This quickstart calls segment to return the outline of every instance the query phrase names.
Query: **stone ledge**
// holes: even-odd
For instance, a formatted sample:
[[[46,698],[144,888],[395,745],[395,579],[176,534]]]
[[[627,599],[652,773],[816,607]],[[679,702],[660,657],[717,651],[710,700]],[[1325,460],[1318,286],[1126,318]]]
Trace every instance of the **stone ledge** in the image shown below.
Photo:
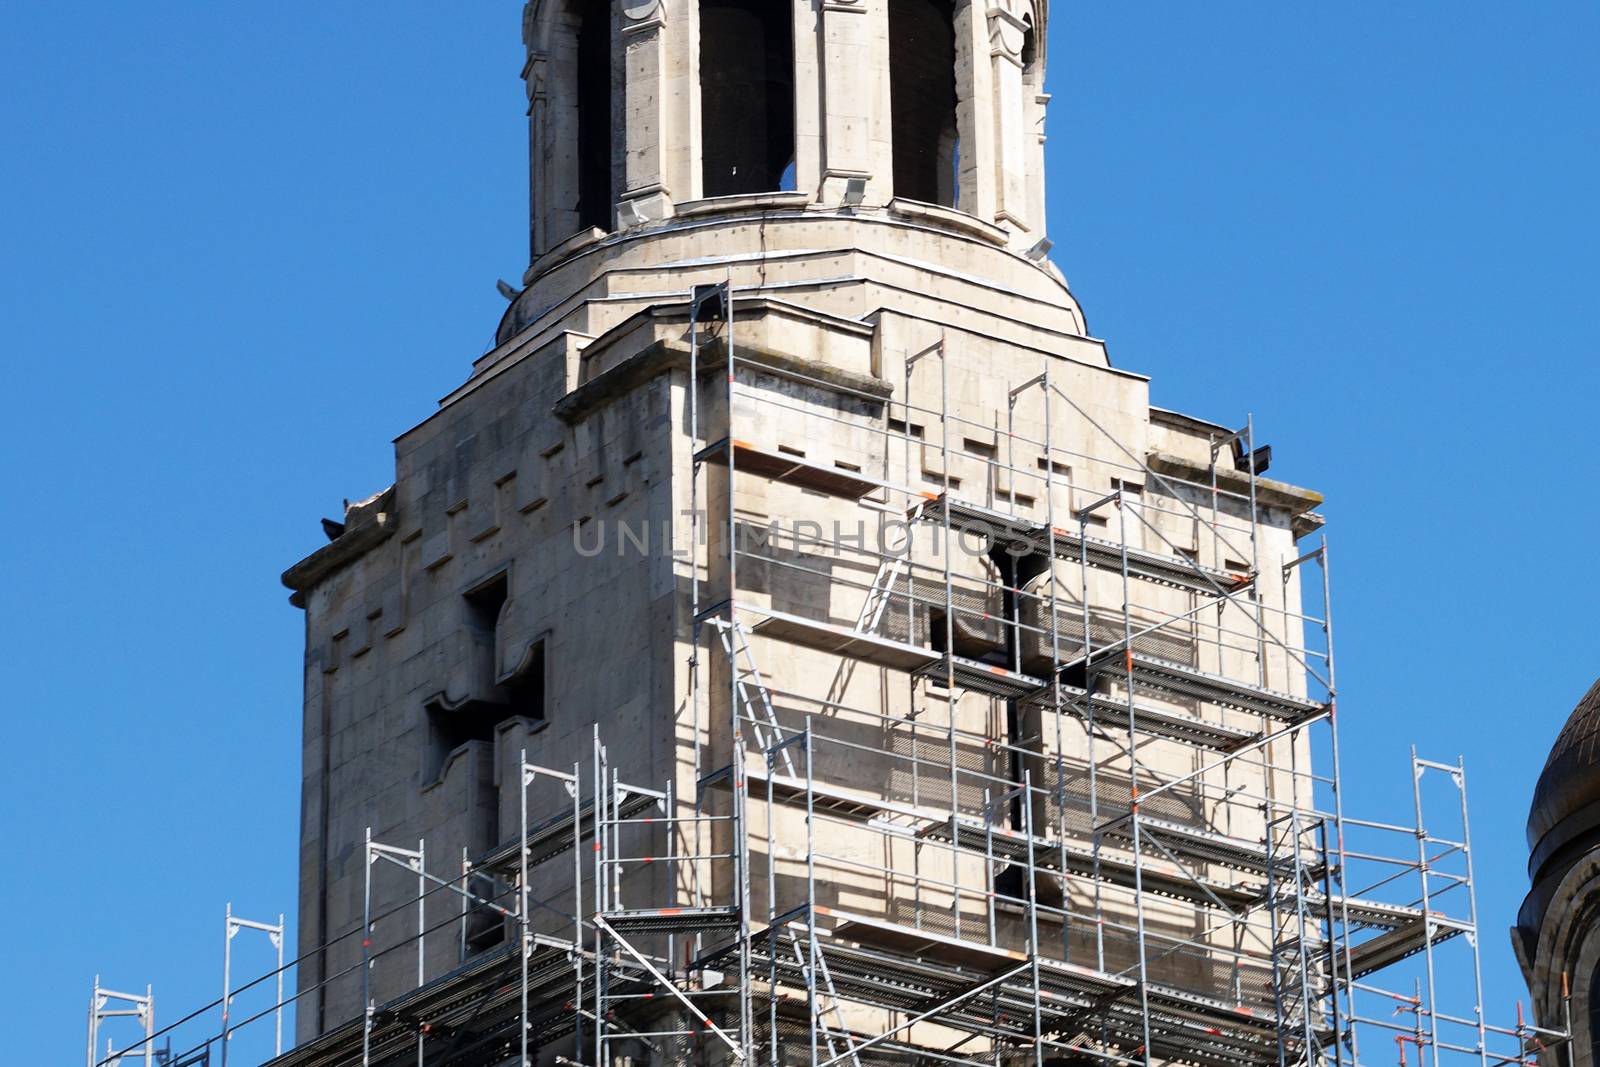
[[[1005,229],[984,221],[961,210],[907,199],[897,198],[889,201],[888,208],[891,213],[902,217],[952,229],[974,236],[1000,247],[1006,247],[1009,243],[1009,234]]]
[[[304,595],[329,575],[354,561],[393,535],[397,527],[394,510],[395,488],[391,486],[370,498],[349,506],[344,513],[345,531],[337,538],[292,566],[281,575],[283,585],[293,591],[290,600],[294,606],[304,607]]]
[[[548,249],[530,264],[523,276],[523,285],[528,286],[544,271],[578,252],[607,238],[610,234],[606,231],[596,227],[589,227],[570,236]]]
[[[808,193],[795,191],[778,191],[707,198],[679,203],[675,208],[675,217],[679,218],[784,209],[801,210],[811,203],[812,198]]]

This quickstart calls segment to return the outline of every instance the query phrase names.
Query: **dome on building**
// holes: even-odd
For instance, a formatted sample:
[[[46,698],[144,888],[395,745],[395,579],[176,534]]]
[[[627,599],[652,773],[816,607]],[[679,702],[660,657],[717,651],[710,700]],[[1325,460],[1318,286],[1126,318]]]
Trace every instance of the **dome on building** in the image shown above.
[[[1531,888],[1520,909],[1511,940],[1533,999],[1534,1014],[1542,1025],[1558,1026],[1570,1018],[1573,1032],[1572,1061],[1582,1065],[1596,1062],[1594,1054],[1600,1043],[1600,683],[1598,679],[1576,705],[1557,737],[1535,788],[1527,825]]]
[[[1528,870],[1532,886],[1520,909],[1517,926],[1527,940],[1530,952],[1553,899],[1558,896],[1562,881],[1584,856],[1600,848],[1600,679],[1596,680],[1573,710],[1556,739],[1536,785],[1527,822],[1527,840],[1530,851]]]
[[[1597,679],[1577,705],[1557,737],[1535,788],[1527,825],[1527,843],[1534,854],[1532,866],[1536,870],[1543,860],[1574,836],[1593,825],[1600,816],[1600,679]],[[1587,813],[1590,817],[1574,820],[1578,825],[1564,826],[1569,820]]]

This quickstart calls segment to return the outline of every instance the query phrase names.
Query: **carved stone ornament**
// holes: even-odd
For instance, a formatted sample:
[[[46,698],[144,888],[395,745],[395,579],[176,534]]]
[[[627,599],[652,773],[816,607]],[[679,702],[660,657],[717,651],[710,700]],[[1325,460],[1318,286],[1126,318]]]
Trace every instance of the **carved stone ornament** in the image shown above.
[[[988,10],[989,36],[992,56],[1003,57],[1020,65],[1022,52],[1027,26],[1024,21],[1004,8],[993,7]]]
[[[623,16],[633,26],[629,28],[639,28],[639,24],[653,23],[658,24],[665,19],[666,11],[665,0],[626,0],[622,5]]]

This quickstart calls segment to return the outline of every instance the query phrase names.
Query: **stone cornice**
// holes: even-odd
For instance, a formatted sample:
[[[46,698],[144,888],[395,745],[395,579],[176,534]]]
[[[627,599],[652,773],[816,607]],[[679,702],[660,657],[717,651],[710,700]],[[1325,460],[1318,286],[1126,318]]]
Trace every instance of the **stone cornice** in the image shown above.
[[[1296,536],[1302,536],[1323,525],[1324,519],[1313,510],[1325,501],[1323,495],[1315,491],[1272,479],[1258,477],[1254,479],[1254,497],[1260,506],[1288,510],[1293,520],[1292,527]],[[1151,452],[1146,459],[1147,466],[1156,473],[1191,483],[1197,487],[1209,487],[1213,475],[1211,467],[1193,460],[1163,452]],[[1251,493],[1251,480],[1247,473],[1230,469],[1218,468],[1215,473],[1216,485],[1223,492],[1243,497]]]
[[[295,564],[282,574],[281,582],[294,592],[290,599],[295,606],[304,607],[304,595],[331,574],[359,558],[391,537],[397,528],[397,520],[394,512],[395,488],[391,486],[375,496],[346,508],[344,518],[346,528],[340,536]]]

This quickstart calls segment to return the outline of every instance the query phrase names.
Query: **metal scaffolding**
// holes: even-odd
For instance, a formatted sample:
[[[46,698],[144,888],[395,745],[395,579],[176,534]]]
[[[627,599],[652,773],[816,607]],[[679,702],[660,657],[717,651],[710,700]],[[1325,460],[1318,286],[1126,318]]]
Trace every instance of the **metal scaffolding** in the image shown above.
[[[516,1063],[630,1067],[634,1063],[1011,1067],[1073,1064],[1330,1065],[1558,1062],[1562,1030],[1490,1025],[1484,1011],[1464,768],[1411,756],[1414,808],[1405,821],[1367,821],[1348,814],[1342,790],[1327,541],[1289,560],[1265,559],[1261,466],[1253,425],[1211,434],[1209,476],[1201,481],[1156,469],[1062,385],[1051,357],[986,421],[952,408],[948,338],[907,355],[897,399],[768,362],[735,343],[736,294],[726,280],[691,293],[686,407],[691,475],[685,772],[648,786],[620,782],[598,726],[587,767],[541,768],[521,756],[520,836],[444,879],[428,872],[424,851],[367,840],[365,915],[360,965],[320,979],[362,984],[362,1016],[277,1059],[282,1067]],[[797,489],[832,517],[858,510],[879,537],[818,545],[740,519],[744,485]],[[769,428],[798,418],[865,444],[853,458],[823,459],[773,441]],[[416,898],[375,914],[372,879],[387,865],[416,878]],[[374,966],[401,967],[414,955],[418,987],[379,1004],[370,991]],[[425,964],[447,926],[459,923],[458,966],[428,982]],[[504,927],[500,945],[477,951],[467,928],[487,914]],[[566,801],[530,812],[529,787],[559,782]],[[954,473],[962,450],[985,474],[981,493]],[[856,671],[875,670],[881,700],[863,707]],[[1424,816],[1436,787],[1454,794],[1443,822]],[[1065,424],[1101,447],[1088,454],[1061,445]],[[430,925],[427,901],[439,892],[459,903]],[[808,670],[763,670],[801,654]],[[120,1056],[154,1048],[155,1028]]]

